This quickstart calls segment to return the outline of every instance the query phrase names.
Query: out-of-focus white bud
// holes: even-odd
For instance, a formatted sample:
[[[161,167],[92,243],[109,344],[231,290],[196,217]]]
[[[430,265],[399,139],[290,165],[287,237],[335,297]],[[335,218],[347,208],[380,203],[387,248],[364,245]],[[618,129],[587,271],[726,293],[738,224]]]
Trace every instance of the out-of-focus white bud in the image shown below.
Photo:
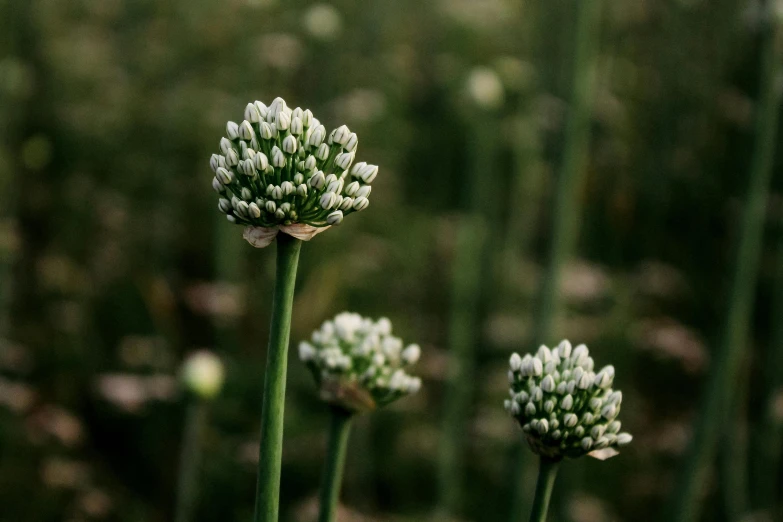
[[[411,344],[405,348],[402,352],[401,356],[404,361],[408,364],[412,364],[416,363],[419,359],[421,354],[421,349],[418,344]]]
[[[265,208],[268,213],[275,213],[277,209],[276,203],[272,200],[268,200],[265,205]]]
[[[182,369],[182,380],[187,389],[201,398],[206,400],[214,398],[220,391],[224,382],[225,372],[223,364],[219,358],[211,352],[204,350],[190,354],[183,364]]]

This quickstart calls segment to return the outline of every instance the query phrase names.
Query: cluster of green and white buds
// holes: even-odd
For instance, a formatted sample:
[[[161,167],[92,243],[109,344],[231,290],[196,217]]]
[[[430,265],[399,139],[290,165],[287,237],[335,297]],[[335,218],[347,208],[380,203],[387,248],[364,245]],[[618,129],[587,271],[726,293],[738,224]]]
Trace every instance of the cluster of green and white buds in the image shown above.
[[[188,391],[203,399],[212,399],[220,392],[225,378],[225,371],[223,363],[218,356],[211,352],[206,350],[199,350],[189,355],[182,365],[182,371],[181,375],[183,384]]]
[[[540,347],[534,357],[528,354],[521,358],[516,352],[511,357],[508,375],[510,386],[510,399],[505,400],[505,408],[520,424],[530,446],[535,453],[553,459],[566,457],[575,458],[599,450],[614,449],[627,444],[633,439],[629,433],[620,433],[621,423],[617,419],[622,401],[622,392],[611,389],[615,372],[613,366],[606,366],[594,374],[594,362],[587,347],[582,344],[573,349],[570,343],[564,339],[559,346],[551,350],[545,346]]]
[[[386,317],[375,321],[355,313],[342,312],[332,320],[328,320],[312,334],[311,342],[301,342],[299,346],[299,356],[312,372],[323,400],[352,412],[368,411],[390,403],[404,396],[417,392],[421,386],[421,380],[408,374],[405,370],[418,361],[421,351],[419,345],[413,344],[405,346],[400,338],[393,336],[391,323]]]
[[[329,226],[339,225],[348,214],[368,208],[371,186],[379,167],[362,162],[354,163],[358,142],[357,136],[344,125],[328,133],[325,127],[315,118],[310,110],[290,109],[282,98],[277,97],[268,107],[259,101],[247,104],[242,123],[227,122],[226,135],[220,142],[220,154],[213,154],[209,163],[215,175],[212,182],[213,188],[220,196],[218,207],[230,222],[246,226],[245,239],[259,247],[269,245],[279,230],[301,239],[309,239]]]

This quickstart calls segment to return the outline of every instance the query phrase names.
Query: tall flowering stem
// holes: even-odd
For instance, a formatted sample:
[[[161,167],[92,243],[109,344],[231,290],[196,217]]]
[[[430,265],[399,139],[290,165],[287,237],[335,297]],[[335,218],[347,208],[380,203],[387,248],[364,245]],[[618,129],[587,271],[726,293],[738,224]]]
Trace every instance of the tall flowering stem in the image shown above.
[[[509,397],[504,404],[505,409],[520,425],[530,449],[540,457],[539,477],[530,522],[541,522],[545,520],[559,462],[565,458],[577,458],[588,454],[603,460],[617,453],[617,449],[631,442],[632,435],[620,431],[621,423],[617,418],[620,412],[623,397],[621,392],[612,389],[615,371],[611,364],[594,373],[594,362],[585,344],[573,348],[568,341],[564,341],[552,350],[542,345],[534,356],[529,354],[522,357],[515,353],[509,360]]]
[[[246,105],[242,123],[227,122],[225,135],[219,142],[220,153],[211,155],[210,164],[213,172],[212,187],[219,194],[218,207],[228,221],[245,227],[243,236],[253,247],[262,248],[277,240],[276,274],[262,408],[261,436],[254,522],[278,522],[287,358],[296,274],[302,242],[342,222],[345,216],[364,210],[369,206],[370,185],[377,175],[378,167],[364,162],[354,163],[359,138],[344,125],[328,132],[308,109],[290,109],[282,98],[277,98],[268,106],[258,100]]]
[[[760,96],[756,110],[755,143],[749,175],[749,186],[741,219],[739,238],[730,289],[730,299],[721,339],[712,364],[698,421],[666,520],[674,522],[691,522],[700,518],[700,490],[705,482],[726,418],[723,411],[728,405],[731,394],[727,392],[734,386],[748,332],[763,236],[764,219],[772,174],[782,93],[778,80],[781,69],[781,22],[775,12],[774,3],[770,3],[761,61]]]
[[[278,518],[282,452],[284,410],[287,364],[287,359],[296,275],[302,241],[281,233],[277,239],[276,277],[272,309],[271,325],[267,356],[262,407],[261,432],[258,467],[255,514],[254,522],[276,522]]]
[[[327,458],[325,465],[321,489],[319,522],[331,522],[335,521],[346,457],[351,424],[353,413],[338,407],[332,407],[331,421],[329,436]]]
[[[333,522],[336,515],[351,423],[355,415],[373,410],[420,390],[421,380],[408,374],[406,370],[419,360],[421,349],[415,344],[405,346],[400,338],[393,336],[391,322],[384,317],[376,321],[356,314],[344,312],[327,321],[313,333],[310,341],[301,342],[299,346],[299,357],[311,371],[318,387],[320,399],[331,406],[331,424],[326,462],[321,489],[321,501],[319,522]]]

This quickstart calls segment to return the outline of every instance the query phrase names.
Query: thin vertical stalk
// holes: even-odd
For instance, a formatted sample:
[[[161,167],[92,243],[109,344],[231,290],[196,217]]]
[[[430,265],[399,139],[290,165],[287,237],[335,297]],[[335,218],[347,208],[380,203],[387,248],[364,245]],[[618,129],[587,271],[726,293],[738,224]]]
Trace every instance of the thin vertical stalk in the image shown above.
[[[302,242],[284,233],[279,233],[276,240],[277,246],[276,275],[272,308],[271,324],[264,384],[256,498],[254,522],[277,522],[278,518],[283,436],[283,424],[288,350],[295,283],[299,256]]]
[[[531,522],[545,522],[552,493],[559,466],[559,461],[548,459],[541,456],[539,466],[539,470],[534,500],[529,521]]]
[[[577,220],[580,213],[578,190],[584,178],[589,147],[590,134],[591,102],[595,87],[595,63],[598,52],[600,19],[602,2],[598,0],[577,1],[577,24],[574,45],[573,79],[570,106],[564,140],[563,158],[556,183],[552,211],[553,219],[547,265],[540,289],[533,338],[533,345],[548,341],[553,321],[557,314],[557,298],[563,266],[573,250],[575,241]],[[525,498],[521,492],[525,471],[525,453],[517,448],[515,466],[513,472],[510,520],[515,522],[521,519]]]
[[[332,409],[327,455],[321,488],[319,522],[335,522],[347,451],[348,442],[353,414],[340,408],[336,407]]]
[[[178,477],[178,491],[175,518],[175,522],[188,522],[193,520],[193,515],[197,506],[198,496],[199,475],[202,453],[202,438],[205,427],[207,410],[206,404],[201,398],[196,398],[187,408],[185,421],[183,442],[181,448]]]
[[[771,337],[764,366],[764,394],[763,407],[757,430],[754,434],[753,471],[752,501],[754,509],[767,511],[772,519],[781,519],[781,513],[776,512],[780,507],[775,505],[781,498],[780,470],[783,447],[783,423],[775,409],[775,402],[783,391],[783,314],[783,229],[779,233],[777,252],[777,271],[771,323],[772,327]]]
[[[458,228],[452,281],[453,285],[449,336],[451,349],[451,357],[449,363],[447,389],[445,396],[443,426],[440,443],[439,468],[439,495],[442,514],[454,515],[459,511],[464,468],[464,436],[466,429],[466,415],[469,410],[473,391],[472,385],[475,366],[475,346],[477,339],[479,304],[478,296],[481,284],[481,271],[486,234],[483,220],[473,214],[462,218]]]
[[[699,493],[710,467],[725,418],[721,413],[730,397],[730,391],[735,381],[743,347],[747,338],[762,241],[764,218],[772,172],[781,98],[781,92],[776,82],[780,69],[780,27],[773,23],[768,27],[763,41],[759,99],[756,110],[755,145],[749,173],[749,186],[742,215],[739,239],[730,289],[730,299],[724,327],[707,382],[704,399],[697,424],[669,511],[665,520],[675,522],[688,522],[697,520],[700,514]]]

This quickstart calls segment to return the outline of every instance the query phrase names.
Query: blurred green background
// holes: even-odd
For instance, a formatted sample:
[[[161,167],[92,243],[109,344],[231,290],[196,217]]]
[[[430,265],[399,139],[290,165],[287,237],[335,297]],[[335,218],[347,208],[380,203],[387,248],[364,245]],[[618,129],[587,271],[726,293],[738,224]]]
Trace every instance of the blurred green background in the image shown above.
[[[246,102],[283,96],[291,107],[309,108],[330,129],[344,123],[360,136],[358,159],[380,165],[370,208],[303,246],[295,305],[292,346],[342,309],[391,318],[398,336],[423,347],[421,393],[359,420],[351,438],[340,520],[414,521],[440,517],[468,521],[507,520],[512,496],[532,494],[536,472],[532,453],[517,457],[521,431],[505,413],[507,359],[512,351],[533,352],[538,295],[551,241],[554,193],[574,94],[580,5],[598,0],[338,0],[330,3],[272,0],[1,0],[0,16],[0,519],[10,521],[171,521],[186,398],[177,384],[178,367],[186,354],[201,347],[216,351],[227,365],[227,386],[210,407],[196,521],[247,521],[252,514],[261,394],[274,265],[274,249],[253,250],[217,209],[208,162],[229,120],[240,121]],[[765,4],[747,0],[602,0],[589,27],[596,46],[586,70],[595,76],[586,98],[588,119],[572,206],[574,225],[557,292],[558,312],[544,342],[587,342],[598,365],[613,363],[625,397],[621,419],[635,439],[623,454],[606,462],[585,459],[565,465],[553,503],[553,522],[661,521],[662,505],[674,487],[724,318],[753,146]],[[756,439],[783,422],[783,388],[778,374],[767,372],[783,345],[783,178],[778,157],[764,221],[764,240],[751,318],[715,466],[704,486],[704,520],[735,522],[724,507],[734,478],[747,492],[772,487],[781,503],[780,438]],[[281,505],[283,521],[314,520],[328,417],[305,368],[291,349]],[[456,449],[458,500],[444,510],[443,440]],[[472,371],[447,392],[451,348],[460,342]],[[770,507],[749,494],[743,520],[775,520]],[[444,407],[455,389],[464,405],[449,418]],[[512,477],[520,465],[525,471],[519,492]],[[472,245],[458,264],[461,237]],[[736,477],[725,463],[743,464]]]

